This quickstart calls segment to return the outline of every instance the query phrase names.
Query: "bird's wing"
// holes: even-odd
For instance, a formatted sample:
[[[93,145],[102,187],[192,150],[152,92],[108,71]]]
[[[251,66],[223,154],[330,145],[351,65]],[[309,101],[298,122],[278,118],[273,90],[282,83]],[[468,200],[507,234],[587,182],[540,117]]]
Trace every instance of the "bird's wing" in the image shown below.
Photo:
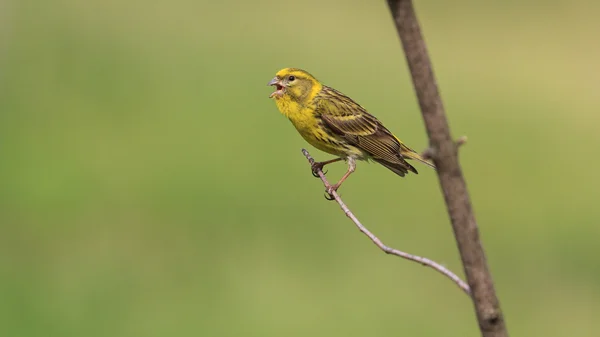
[[[402,164],[406,163],[400,152],[401,148],[401,144],[395,136],[386,128],[381,123],[377,118],[370,114],[362,107],[350,98],[339,92],[334,89],[325,86],[317,104],[317,111],[326,126],[336,134],[344,138],[353,145],[358,147],[371,155],[373,159],[377,159],[392,163]]]

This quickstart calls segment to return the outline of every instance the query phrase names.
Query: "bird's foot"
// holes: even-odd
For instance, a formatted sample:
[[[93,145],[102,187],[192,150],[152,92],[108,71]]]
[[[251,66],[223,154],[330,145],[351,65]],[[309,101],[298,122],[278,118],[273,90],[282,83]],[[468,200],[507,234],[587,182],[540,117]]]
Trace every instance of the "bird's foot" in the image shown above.
[[[326,175],[327,171],[323,171],[323,167],[324,167],[326,163],[322,162],[315,162],[311,164],[311,167],[312,175],[317,178],[321,178],[320,177],[318,173],[319,170],[323,172],[324,175],[325,173]]]
[[[335,184],[333,185],[328,185],[326,186],[325,195],[325,199],[331,201],[335,200],[333,193],[337,191],[340,185],[339,184]]]

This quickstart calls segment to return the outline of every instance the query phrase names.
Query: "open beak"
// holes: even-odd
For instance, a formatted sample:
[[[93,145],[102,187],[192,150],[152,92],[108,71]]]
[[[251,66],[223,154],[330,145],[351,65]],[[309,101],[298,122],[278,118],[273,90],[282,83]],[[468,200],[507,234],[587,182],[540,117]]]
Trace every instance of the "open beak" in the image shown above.
[[[279,96],[283,95],[284,87],[281,83],[281,81],[279,78],[275,77],[268,83],[268,86],[275,86],[276,88],[276,90],[272,93],[270,94],[269,98],[273,98],[275,96]]]

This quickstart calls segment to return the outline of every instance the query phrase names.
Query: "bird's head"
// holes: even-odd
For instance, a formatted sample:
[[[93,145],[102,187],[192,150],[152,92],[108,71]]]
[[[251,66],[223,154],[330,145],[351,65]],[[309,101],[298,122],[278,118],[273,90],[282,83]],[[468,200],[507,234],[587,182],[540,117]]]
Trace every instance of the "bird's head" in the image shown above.
[[[313,98],[317,92],[321,90],[322,86],[314,76],[303,70],[295,68],[284,68],[278,72],[274,78],[267,84],[270,86],[274,86],[276,90],[268,97],[278,100],[281,99],[289,99],[300,102],[304,102]]]

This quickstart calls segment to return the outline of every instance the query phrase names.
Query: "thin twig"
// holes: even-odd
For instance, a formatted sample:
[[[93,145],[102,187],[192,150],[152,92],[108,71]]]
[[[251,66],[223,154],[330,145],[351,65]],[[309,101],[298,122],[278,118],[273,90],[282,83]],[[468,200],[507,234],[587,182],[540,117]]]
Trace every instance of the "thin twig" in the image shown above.
[[[470,295],[470,290],[468,285],[455,274],[440,264],[427,258],[414,255],[386,246],[381,240],[366,228],[356,217],[344,203],[337,192],[332,190],[331,194],[343,211],[347,217],[351,219],[359,230],[364,234],[378,247],[387,254],[395,255],[399,257],[419,263],[425,266],[430,267],[449,278],[461,288],[466,294]],[[317,172],[319,176],[326,188],[331,186],[322,170],[318,168]],[[315,161],[306,149],[302,149],[302,152],[312,166]]]

